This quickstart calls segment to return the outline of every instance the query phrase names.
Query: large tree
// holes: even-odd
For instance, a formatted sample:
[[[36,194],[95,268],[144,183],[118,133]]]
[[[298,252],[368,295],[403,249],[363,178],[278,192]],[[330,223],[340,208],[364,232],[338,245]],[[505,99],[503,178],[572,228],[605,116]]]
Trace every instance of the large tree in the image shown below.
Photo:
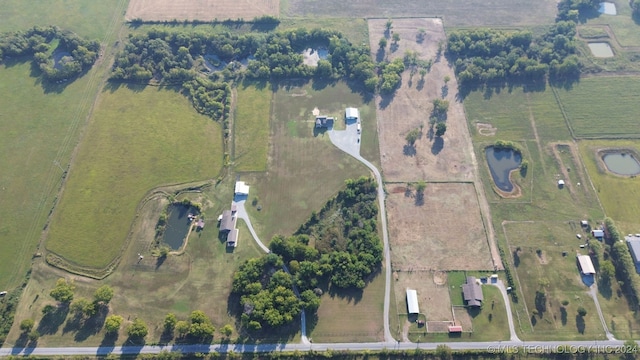
[[[138,318],[136,318],[133,322],[133,323],[128,326],[127,331],[129,337],[136,339],[143,339],[148,333],[148,329],[146,323],[142,320]]]
[[[75,287],[72,281],[68,282],[65,278],[61,278],[57,280],[55,288],[50,292],[50,296],[54,298],[57,302],[69,304],[73,300]]]
[[[117,333],[123,321],[124,320],[122,316],[116,315],[111,315],[106,317],[105,322],[104,329],[105,327],[106,332],[110,334]]]
[[[107,285],[103,285],[95,291],[94,296],[95,302],[99,304],[104,305],[108,304],[113,297],[114,293],[114,291],[111,287]]]

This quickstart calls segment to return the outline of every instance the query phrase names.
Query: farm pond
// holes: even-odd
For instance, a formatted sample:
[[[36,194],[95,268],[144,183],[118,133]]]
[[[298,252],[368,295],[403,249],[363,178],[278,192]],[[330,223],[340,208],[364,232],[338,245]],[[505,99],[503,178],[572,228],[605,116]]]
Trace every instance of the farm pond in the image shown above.
[[[632,154],[621,152],[615,152],[613,153],[607,153],[602,156],[603,161],[610,172],[620,175],[631,176],[640,174],[640,163]]]
[[[498,149],[492,146],[490,146],[485,149],[485,154],[492,178],[495,184],[501,191],[508,192],[513,191],[514,186],[509,177],[511,172],[519,167],[522,161],[522,158],[521,154],[511,149]]]
[[[610,46],[609,43],[605,42],[591,42],[593,43],[588,43],[588,46],[594,57],[601,58],[606,58],[613,57],[614,55],[613,51]]]
[[[199,214],[198,210],[194,207],[181,204],[170,204],[167,210],[168,216],[163,238],[163,242],[173,250],[179,250],[183,245],[193,221],[194,217]]]

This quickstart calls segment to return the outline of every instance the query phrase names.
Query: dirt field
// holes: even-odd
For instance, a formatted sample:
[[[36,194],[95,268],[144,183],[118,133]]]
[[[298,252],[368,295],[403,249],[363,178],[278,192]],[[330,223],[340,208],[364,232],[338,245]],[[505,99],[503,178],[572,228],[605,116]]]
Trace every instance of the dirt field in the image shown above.
[[[147,21],[192,20],[210,21],[215,20],[240,19],[250,20],[264,15],[279,16],[279,0],[131,0],[128,7],[125,18],[128,21],[135,19],[141,19]]]
[[[395,282],[395,298],[397,305],[398,312],[401,314],[407,314],[406,291],[407,288],[415,289],[417,292],[420,313],[425,315],[427,321],[452,321],[451,303],[448,289],[446,283],[446,274],[444,277],[445,284],[437,284],[434,275],[438,272],[430,271],[415,271],[411,272],[399,271],[394,271],[393,275]]]
[[[405,187],[393,184],[388,187],[389,194],[387,198],[392,268],[396,270],[490,270],[494,269],[474,187],[472,183],[428,183],[424,192],[422,205],[416,204],[415,191],[411,193],[405,191]]]
[[[396,92],[392,99],[379,98],[376,112],[380,136],[380,148],[382,167],[387,181],[446,180],[474,180],[474,169],[469,136],[462,103],[456,101],[457,85],[452,68],[443,56],[436,62],[438,43],[446,39],[441,19],[412,18],[414,19],[393,19],[392,32],[401,35],[398,47],[393,53],[388,46],[384,57],[391,59],[403,57],[407,49],[419,53],[418,59],[433,60],[433,66],[421,85],[419,73],[414,74],[412,79],[409,71],[404,72],[401,86]],[[433,107],[432,100],[443,97],[450,102],[446,123],[447,131],[441,139],[428,135],[429,119]],[[369,20],[370,47],[377,52],[379,39],[384,36],[386,19]],[[423,136],[417,140],[412,150],[405,139],[407,132],[424,125]],[[420,28],[426,31],[424,42],[418,43],[416,37]],[[449,76],[448,90],[443,93],[444,76]]]
[[[483,26],[496,25],[521,26],[543,24],[552,24],[555,19],[557,0],[528,1],[524,0],[494,0],[490,2],[482,0],[397,0],[393,1],[383,0],[352,0],[348,1],[334,0],[289,0],[284,3],[282,12],[285,16],[296,17],[341,17],[366,18],[377,17],[381,18],[394,17],[442,17],[448,27],[467,26]]]

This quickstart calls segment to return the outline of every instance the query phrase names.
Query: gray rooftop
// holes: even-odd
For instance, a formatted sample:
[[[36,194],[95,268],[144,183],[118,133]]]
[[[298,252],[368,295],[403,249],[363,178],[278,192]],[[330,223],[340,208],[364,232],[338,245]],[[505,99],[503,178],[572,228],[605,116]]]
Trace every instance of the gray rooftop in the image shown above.
[[[469,306],[481,306],[481,302],[483,301],[483,295],[482,290],[480,285],[476,283],[476,278],[472,276],[468,276],[466,279],[466,284],[462,285],[463,295],[465,300]]]

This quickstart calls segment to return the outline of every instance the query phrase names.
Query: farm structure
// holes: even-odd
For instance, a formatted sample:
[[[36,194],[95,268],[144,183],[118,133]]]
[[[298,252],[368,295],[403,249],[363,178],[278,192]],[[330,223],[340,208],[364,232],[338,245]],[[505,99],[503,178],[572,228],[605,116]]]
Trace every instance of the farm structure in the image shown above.
[[[350,107],[345,109],[345,118],[347,122],[356,121],[358,121],[359,123],[360,119],[359,110],[356,108]]]
[[[604,231],[600,229],[593,229],[591,233],[594,238],[600,239],[604,238]]]
[[[419,308],[417,296],[417,292],[416,290],[407,288],[406,292],[407,296],[407,302],[408,314],[419,314]]]
[[[591,275],[595,274],[595,269],[591,260],[590,256],[586,255],[578,255],[577,258],[582,274],[587,275]]]
[[[463,296],[467,306],[478,307],[482,306],[483,296],[481,287],[476,280],[475,276],[468,276],[466,279],[466,284],[462,285]]]
[[[637,273],[640,273],[640,234],[630,235],[626,236],[625,235],[625,239],[630,252],[635,264]]]
[[[235,185],[235,195],[240,195],[240,196],[244,195],[244,196],[248,195],[249,191],[249,186],[243,181],[237,181]]]
[[[221,217],[220,224],[220,232],[227,232],[227,233],[234,229],[235,225],[235,219],[234,215],[231,210],[225,210],[222,215]]]

